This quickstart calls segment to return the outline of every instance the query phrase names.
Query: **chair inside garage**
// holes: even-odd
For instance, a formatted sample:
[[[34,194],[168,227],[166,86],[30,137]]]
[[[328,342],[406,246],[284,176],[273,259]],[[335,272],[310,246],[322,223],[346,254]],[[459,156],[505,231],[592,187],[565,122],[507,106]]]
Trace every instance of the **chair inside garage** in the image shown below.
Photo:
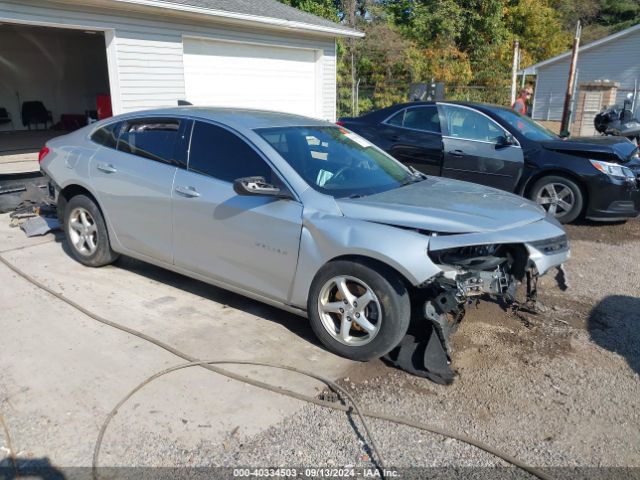
[[[14,130],[15,128],[13,122],[13,120],[10,114],[5,107],[0,107],[0,125],[2,125],[10,123],[11,125],[11,129]]]
[[[37,129],[42,124],[44,129],[48,128],[49,124],[53,125],[52,111],[47,110],[42,101],[25,101],[22,105],[22,124],[30,130],[31,130],[31,126],[35,124]]]

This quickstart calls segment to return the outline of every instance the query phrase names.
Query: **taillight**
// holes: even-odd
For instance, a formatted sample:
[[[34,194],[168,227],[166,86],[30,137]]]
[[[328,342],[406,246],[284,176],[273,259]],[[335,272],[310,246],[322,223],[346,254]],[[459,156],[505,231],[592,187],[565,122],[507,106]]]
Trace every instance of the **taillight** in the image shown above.
[[[337,122],[336,120],[336,125],[341,126],[345,126],[345,123],[343,121],[339,120]]]
[[[45,146],[40,150],[38,158],[38,162],[41,163],[46,156],[50,153],[50,149],[46,146]]]

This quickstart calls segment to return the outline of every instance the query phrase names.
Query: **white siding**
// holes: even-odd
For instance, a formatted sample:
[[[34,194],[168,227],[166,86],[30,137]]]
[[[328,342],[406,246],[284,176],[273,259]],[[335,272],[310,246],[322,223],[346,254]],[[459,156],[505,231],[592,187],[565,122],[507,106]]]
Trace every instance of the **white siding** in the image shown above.
[[[216,39],[315,49],[322,52],[321,65],[321,117],[330,120],[335,120],[336,84],[335,39],[308,34],[287,34],[258,28],[244,29],[215,24],[211,21],[178,20],[170,16],[144,15],[134,12],[123,14],[99,8],[29,0],[0,2],[0,22],[32,23],[61,27],[106,30],[114,30],[109,60],[110,77],[118,80],[118,86],[111,82],[114,110],[118,113],[144,108],[167,106],[175,106],[178,99],[185,99],[182,39],[183,35]],[[259,78],[255,86],[259,89]],[[107,42],[111,35],[107,32]]]
[[[619,82],[620,86],[617,102],[621,104],[626,93],[633,90],[636,78],[640,83],[640,31],[636,31],[624,36],[580,53],[577,68],[578,79],[576,84],[598,80],[609,80]],[[561,120],[569,69],[570,57],[538,68],[534,103],[533,118],[537,120]],[[578,90],[573,97],[577,98]]]

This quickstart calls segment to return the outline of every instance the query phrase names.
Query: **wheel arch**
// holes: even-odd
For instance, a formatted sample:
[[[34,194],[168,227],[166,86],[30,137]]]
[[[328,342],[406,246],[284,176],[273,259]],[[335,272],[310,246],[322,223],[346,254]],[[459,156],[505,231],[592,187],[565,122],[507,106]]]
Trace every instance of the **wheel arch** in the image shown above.
[[[409,292],[413,285],[406,275],[404,274],[388,262],[369,256],[361,254],[342,254],[328,260],[321,268],[333,262],[340,261],[348,261],[362,264],[378,270],[387,270],[393,272],[399,279]],[[319,269],[314,278],[318,275]]]
[[[58,192],[57,211],[58,219],[61,225],[64,225],[64,216],[67,203],[74,197],[80,195],[84,195],[91,199],[94,202],[103,218],[105,223],[107,236],[112,248],[114,247],[118,248],[118,240],[111,225],[108,217],[105,213],[96,195],[92,193],[90,189],[83,185],[78,183],[69,183]]]
[[[573,172],[567,170],[556,168],[551,168],[537,172],[526,179],[519,189],[519,194],[527,198],[532,188],[538,180],[546,176],[561,176],[566,177],[576,183],[580,189],[583,196],[583,211],[588,202],[588,191],[585,184],[580,178],[580,177]]]
[[[64,214],[66,206],[71,199],[72,198],[79,195],[85,195],[93,200],[103,216],[104,218],[104,213],[97,198],[89,189],[82,185],[76,183],[72,183],[67,185],[58,192],[57,211],[58,217],[61,223],[64,221]]]

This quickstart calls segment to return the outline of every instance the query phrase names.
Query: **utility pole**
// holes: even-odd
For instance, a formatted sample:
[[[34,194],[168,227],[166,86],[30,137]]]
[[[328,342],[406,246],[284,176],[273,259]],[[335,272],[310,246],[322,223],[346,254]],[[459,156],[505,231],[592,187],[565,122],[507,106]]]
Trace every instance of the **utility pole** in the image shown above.
[[[516,99],[517,81],[517,74],[519,59],[519,42],[514,40],[513,54],[512,67],[511,90],[511,106],[515,103]]]
[[[351,38],[347,40],[350,62],[351,98],[352,103],[351,106],[351,115],[356,116],[356,78],[357,76],[355,58],[355,39]],[[351,28],[355,28],[356,20],[357,0],[342,0],[342,7],[347,19],[347,23]]]
[[[561,124],[560,133],[561,136],[569,136],[569,123],[571,115],[571,107],[574,91],[575,78],[580,40],[581,32],[581,24],[578,20],[576,27],[576,31],[573,45],[573,49],[570,66],[564,105]]]

